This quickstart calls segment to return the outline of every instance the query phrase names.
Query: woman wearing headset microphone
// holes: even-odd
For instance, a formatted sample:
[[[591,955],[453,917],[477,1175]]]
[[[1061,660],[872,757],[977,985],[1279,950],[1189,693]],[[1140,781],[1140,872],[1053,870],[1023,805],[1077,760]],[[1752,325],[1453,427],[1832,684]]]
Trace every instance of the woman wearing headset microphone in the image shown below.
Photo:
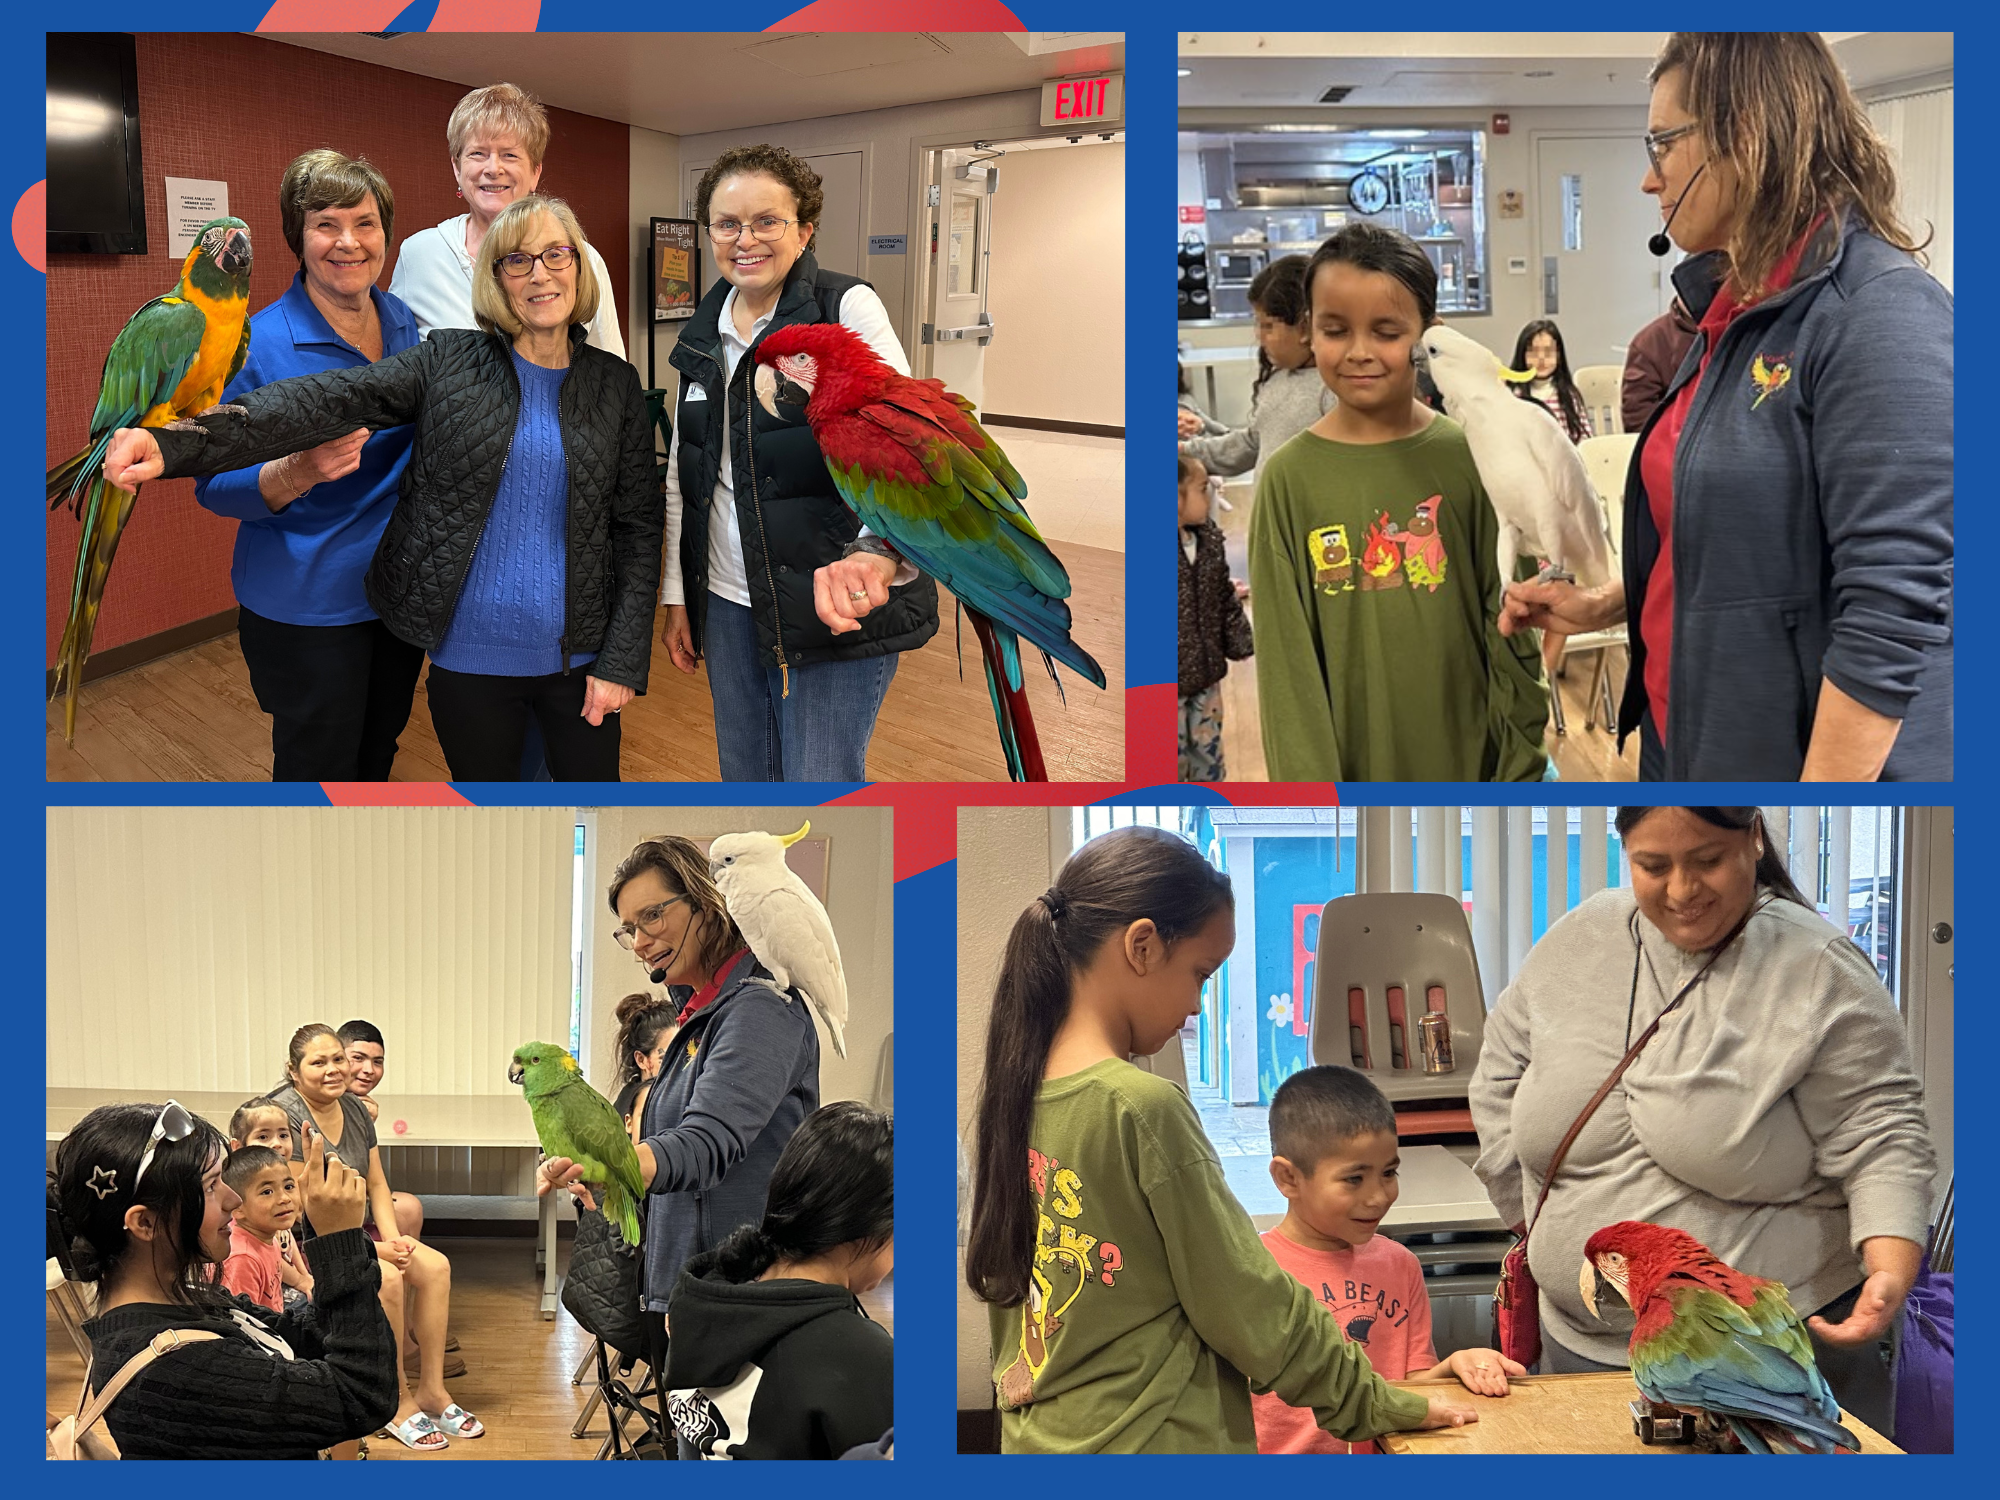
[[[1594,590],[1557,582],[1512,584],[1502,604],[1501,632],[1539,626],[1575,634],[1627,621],[1632,649],[1618,735],[1640,732],[1642,780],[1949,780],[1952,774],[1953,298],[1915,258],[1921,245],[1900,222],[1892,161],[1824,41],[1814,33],[1672,34],[1653,68],[1644,190],[1661,198],[1665,223],[1648,248],[1688,252],[1672,279],[1701,330],[1642,435],[1626,487],[1622,578]]]

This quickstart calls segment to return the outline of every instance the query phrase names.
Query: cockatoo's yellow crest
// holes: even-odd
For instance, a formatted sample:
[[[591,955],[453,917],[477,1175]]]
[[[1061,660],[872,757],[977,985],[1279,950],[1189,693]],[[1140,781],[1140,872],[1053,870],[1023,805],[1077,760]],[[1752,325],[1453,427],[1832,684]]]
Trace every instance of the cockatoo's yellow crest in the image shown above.
[[[810,824],[808,820],[797,832],[789,836],[779,836],[779,842],[788,847],[804,838],[810,832]]]

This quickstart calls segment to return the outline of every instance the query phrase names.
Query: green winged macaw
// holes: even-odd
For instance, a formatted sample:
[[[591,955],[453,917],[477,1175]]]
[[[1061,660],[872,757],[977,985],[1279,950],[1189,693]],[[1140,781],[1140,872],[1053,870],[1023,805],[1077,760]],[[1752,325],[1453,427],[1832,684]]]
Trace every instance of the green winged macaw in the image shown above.
[[[1629,1346],[1632,1372],[1641,1393],[1650,1400],[1701,1414],[1730,1429],[1751,1453],[1825,1453],[1860,1450],[1858,1438],[1840,1423],[1841,1409],[1815,1363],[1810,1340],[1781,1283],[1735,1270],[1682,1230],[1628,1220],[1600,1229],[1587,1240],[1580,1284],[1583,1300],[1595,1317],[1597,1283],[1606,1281],[1630,1303],[1637,1321]]]
[[[598,1196],[600,1207],[628,1244],[637,1247],[642,1237],[637,1205],[644,1195],[643,1175],[634,1146],[615,1108],[584,1079],[572,1054],[552,1043],[530,1042],[515,1050],[508,1073],[509,1082],[522,1084],[544,1156],[568,1158],[584,1169],[582,1180],[602,1189]]]
[[[78,694],[106,581],[137,496],[108,484],[101,467],[113,433],[120,428],[175,426],[218,409],[223,390],[244,364],[250,341],[247,310],[252,253],[248,225],[229,216],[210,221],[195,238],[173,290],[143,305],[128,321],[107,352],[87,447],[46,473],[50,510],[67,500],[82,523],[67,625],[58,650],[51,697],[66,691],[65,739],[73,744]]]
[[[853,330],[835,323],[788,326],[768,335],[756,349],[755,360],[775,373],[758,372],[760,399],[800,401],[838,492],[868,528],[949,589],[965,608],[983,647],[990,695],[1011,776],[1018,781],[1047,779],[1023,683],[1019,635],[1039,647],[1053,677],[1057,659],[1102,689],[1107,681],[1101,666],[1070,638],[1069,577],[1021,506],[1027,486],[1007,457],[973,417],[973,406],[938,382],[900,375]]]

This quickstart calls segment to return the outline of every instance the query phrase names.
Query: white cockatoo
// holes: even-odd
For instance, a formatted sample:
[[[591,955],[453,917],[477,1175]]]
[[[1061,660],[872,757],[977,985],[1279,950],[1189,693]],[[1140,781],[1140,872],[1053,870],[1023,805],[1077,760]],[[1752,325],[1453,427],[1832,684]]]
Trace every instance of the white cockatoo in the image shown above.
[[[723,835],[712,842],[709,852],[710,870],[729,912],[757,960],[772,973],[780,987],[801,990],[823,1022],[839,1055],[845,1058],[844,1027],[848,1015],[847,995],[840,951],[825,908],[799,876],[786,863],[786,848],[810,832],[809,821],[795,835],[781,836],[758,832]]]
[[[1611,580],[1614,566],[1605,514],[1574,443],[1540,403],[1518,399],[1505,384],[1533,379],[1532,373],[1510,370],[1486,348],[1453,328],[1438,326],[1424,330],[1420,341],[1430,375],[1445,400],[1447,411],[1463,428],[1479,474],[1500,523],[1498,553],[1502,582],[1513,579],[1517,558],[1524,555],[1546,562],[1542,579],[1567,578],[1590,588]]]

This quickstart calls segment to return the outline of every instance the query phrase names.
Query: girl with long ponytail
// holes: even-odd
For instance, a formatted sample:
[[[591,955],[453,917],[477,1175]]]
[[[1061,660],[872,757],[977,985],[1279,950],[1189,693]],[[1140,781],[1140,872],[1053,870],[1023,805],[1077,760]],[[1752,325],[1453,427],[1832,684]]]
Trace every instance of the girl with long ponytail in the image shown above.
[[[1187,1096],[1129,1062],[1164,1048],[1199,1007],[1201,990],[1236,945],[1232,887],[1186,840],[1160,829],[1132,826],[1088,842],[1014,923],[992,1007],[979,1107],[973,1218],[966,1258],[968,1285],[989,1307],[1004,1452],[1254,1452],[1249,1384],[1275,1391],[1342,1438],[1474,1420],[1471,1410],[1394,1390],[1381,1381],[1304,1288],[1276,1265],[1232,1194]]]

